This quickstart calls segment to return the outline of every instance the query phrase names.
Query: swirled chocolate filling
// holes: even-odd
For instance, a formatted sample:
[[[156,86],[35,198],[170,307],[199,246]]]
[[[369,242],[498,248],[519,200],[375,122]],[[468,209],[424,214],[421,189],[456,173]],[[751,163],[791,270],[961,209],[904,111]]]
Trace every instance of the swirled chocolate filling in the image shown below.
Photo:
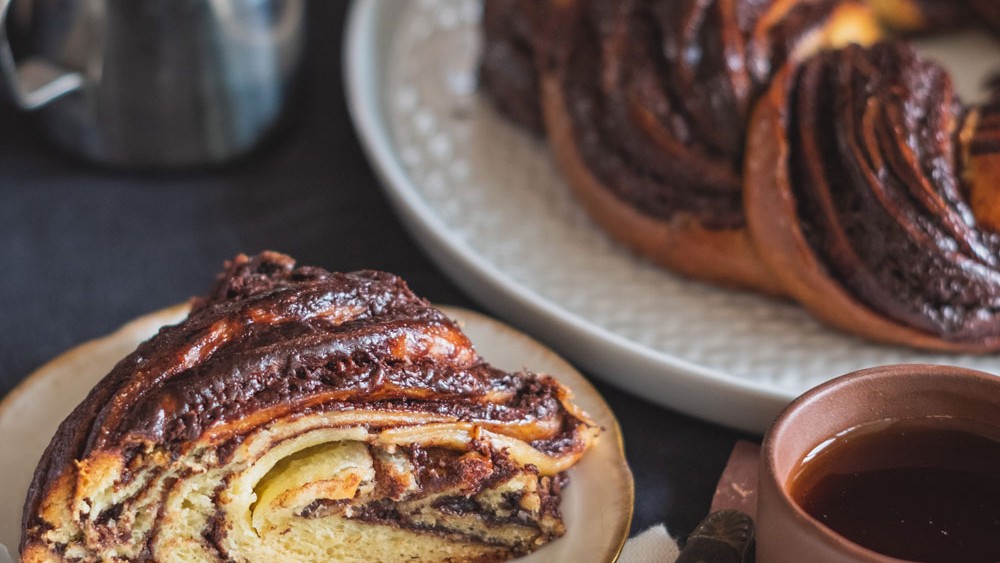
[[[787,59],[804,36],[824,24],[837,5],[838,1],[760,2],[617,0],[580,0],[571,4],[560,17],[560,29],[549,46],[553,55],[546,60],[562,70],[563,92],[579,153],[596,177],[623,201],[646,215],[667,220],[681,213],[693,215],[709,228],[725,229],[743,227],[741,164],[746,126],[753,103],[780,64]]]
[[[802,65],[789,89],[789,170],[803,235],[830,274],[862,303],[900,323],[954,341],[974,341],[1000,333],[1000,236],[979,227],[967,202],[959,162],[957,136],[964,112],[945,70],[923,59],[904,43],[883,43],[869,49],[855,47],[820,54]]]

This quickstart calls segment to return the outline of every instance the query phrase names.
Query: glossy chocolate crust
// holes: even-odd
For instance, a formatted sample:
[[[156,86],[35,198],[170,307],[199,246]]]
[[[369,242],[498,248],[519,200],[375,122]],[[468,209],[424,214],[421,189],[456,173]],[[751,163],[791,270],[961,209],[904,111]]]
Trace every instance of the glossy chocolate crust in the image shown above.
[[[614,195],[644,215],[667,221],[681,214],[692,216],[708,229],[739,229],[745,224],[742,206],[741,169],[745,130],[752,105],[773,74],[806,35],[824,25],[841,2],[835,0],[734,2],[728,1],[578,0],[563,2],[552,18],[554,28],[546,50],[546,72],[559,77],[578,152],[596,178]]]
[[[544,134],[544,129],[539,100],[539,79],[536,67],[536,55],[535,42],[547,0],[487,0],[483,6],[483,24],[484,43],[480,71],[480,84],[484,92],[489,95],[499,109],[516,123],[540,136]]]
[[[552,378],[524,372],[506,373],[485,363],[453,321],[412,293],[400,278],[381,272],[331,273],[318,268],[296,267],[291,258],[273,252],[250,258],[241,256],[229,263],[210,295],[195,301],[189,317],[178,325],[166,327],[118,364],[61,425],[37,467],[24,508],[22,547],[47,527],[37,516],[52,484],[81,461],[96,452],[111,452],[126,460],[150,443],[176,457],[185,453],[195,444],[216,446],[223,464],[226,452],[236,447],[245,435],[271,420],[327,411],[377,410],[440,415],[468,422],[529,442],[535,449],[555,456],[586,448],[576,431],[582,421],[563,407],[566,390]]]
[[[970,201],[959,134],[969,113],[961,106],[945,70],[923,59],[904,43],[892,42],[868,49],[854,46],[816,56],[776,84],[761,111],[748,166],[748,208],[753,236],[775,270],[784,272],[792,294],[824,319],[873,338],[932,348],[983,351],[1000,348],[1000,235],[978,221]],[[980,142],[971,154],[989,149],[988,143]],[[995,187],[1000,178],[979,178]],[[837,304],[843,298],[854,303]]]

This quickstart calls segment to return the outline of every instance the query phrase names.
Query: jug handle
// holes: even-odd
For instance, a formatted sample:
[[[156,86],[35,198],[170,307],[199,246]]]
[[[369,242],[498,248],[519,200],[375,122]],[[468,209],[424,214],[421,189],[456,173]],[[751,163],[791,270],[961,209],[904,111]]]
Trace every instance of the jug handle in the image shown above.
[[[24,110],[34,110],[42,107],[62,96],[81,88],[84,82],[83,75],[77,72],[71,72],[60,68],[56,65],[39,57],[29,57],[19,65],[15,63],[6,28],[6,22],[11,0],[0,0],[0,80],[6,88],[10,97],[18,107]]]

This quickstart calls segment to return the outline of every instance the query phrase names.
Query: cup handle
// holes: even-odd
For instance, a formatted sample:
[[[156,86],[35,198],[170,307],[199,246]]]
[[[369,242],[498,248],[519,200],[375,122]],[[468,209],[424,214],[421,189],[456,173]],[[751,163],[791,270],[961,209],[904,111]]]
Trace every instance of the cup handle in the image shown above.
[[[65,70],[50,62],[37,57],[29,57],[19,65],[15,63],[6,30],[6,20],[10,5],[12,0],[0,0],[0,80],[4,85],[10,97],[18,107],[24,110],[34,110],[42,107],[62,96],[81,88],[84,81],[82,74]]]

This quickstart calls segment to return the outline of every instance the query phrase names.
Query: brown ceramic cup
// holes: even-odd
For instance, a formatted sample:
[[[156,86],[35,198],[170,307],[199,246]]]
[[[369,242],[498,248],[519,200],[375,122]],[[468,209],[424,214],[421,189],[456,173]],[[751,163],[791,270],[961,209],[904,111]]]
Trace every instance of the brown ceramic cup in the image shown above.
[[[1000,427],[1000,376],[961,368],[926,365],[898,365],[872,368],[846,375],[814,388],[791,403],[779,416],[766,435],[762,446],[758,506],[758,528],[757,563],[861,563],[897,563],[902,560],[880,554],[860,546],[839,535],[803,511],[789,494],[788,483],[802,458],[825,440],[853,427],[889,419],[938,417],[968,421],[970,425]]]

